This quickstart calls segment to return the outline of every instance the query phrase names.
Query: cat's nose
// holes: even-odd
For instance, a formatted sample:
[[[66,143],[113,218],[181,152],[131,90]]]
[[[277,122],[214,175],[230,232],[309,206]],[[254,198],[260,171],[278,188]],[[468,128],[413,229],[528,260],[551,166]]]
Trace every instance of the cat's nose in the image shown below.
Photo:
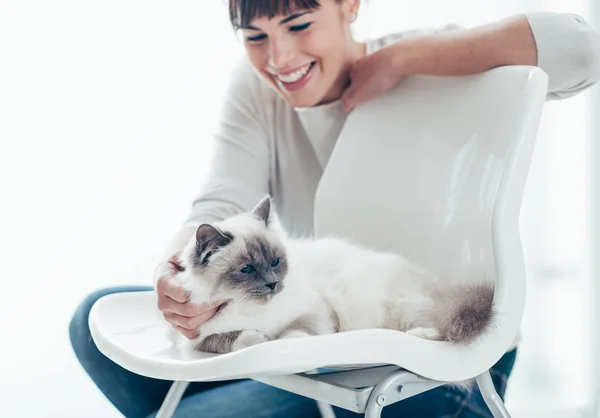
[[[265,286],[269,288],[271,291],[275,290],[275,289],[277,285],[277,281],[273,281],[275,282],[270,282],[265,284]]]

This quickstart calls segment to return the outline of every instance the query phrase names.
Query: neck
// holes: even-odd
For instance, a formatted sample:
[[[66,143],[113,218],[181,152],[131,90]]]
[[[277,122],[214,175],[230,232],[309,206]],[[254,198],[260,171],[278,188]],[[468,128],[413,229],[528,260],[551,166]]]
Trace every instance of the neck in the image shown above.
[[[329,92],[318,105],[322,105],[339,100],[350,83],[350,71],[355,63],[366,55],[366,44],[364,43],[357,42],[353,40],[349,51],[350,51],[343,67],[338,76],[336,81]]]

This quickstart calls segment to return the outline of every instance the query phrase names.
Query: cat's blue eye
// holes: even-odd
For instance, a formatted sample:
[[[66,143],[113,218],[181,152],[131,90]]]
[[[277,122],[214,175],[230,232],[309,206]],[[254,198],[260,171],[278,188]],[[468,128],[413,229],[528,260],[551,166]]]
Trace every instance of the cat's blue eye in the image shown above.
[[[299,32],[305,30],[312,25],[312,22],[307,22],[307,23],[296,25],[290,27],[290,31],[295,32]]]
[[[255,271],[255,270],[254,266],[250,265],[245,265],[240,271],[241,273],[246,274],[250,274]]]
[[[280,259],[278,258],[280,257],[276,258],[271,262],[271,267],[276,267],[279,263]]]

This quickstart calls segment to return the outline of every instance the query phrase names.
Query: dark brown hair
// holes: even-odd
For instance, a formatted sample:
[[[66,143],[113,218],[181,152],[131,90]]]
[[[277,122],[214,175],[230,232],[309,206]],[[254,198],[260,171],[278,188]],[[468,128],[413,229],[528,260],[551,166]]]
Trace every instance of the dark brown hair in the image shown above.
[[[257,17],[266,17],[270,19],[277,15],[287,15],[292,13],[296,10],[316,9],[320,7],[320,0],[229,0],[229,14],[231,23],[236,30],[248,26],[253,19]]]

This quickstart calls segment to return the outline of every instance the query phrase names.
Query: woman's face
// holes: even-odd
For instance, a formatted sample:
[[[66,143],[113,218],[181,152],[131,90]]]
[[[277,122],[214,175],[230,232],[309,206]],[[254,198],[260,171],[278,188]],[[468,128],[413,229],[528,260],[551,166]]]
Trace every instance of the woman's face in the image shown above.
[[[349,70],[354,61],[363,54],[363,47],[351,37],[350,26],[358,0],[321,0],[319,9],[295,10],[289,15],[279,15],[272,18],[260,17],[253,19],[247,27],[241,29],[247,54],[252,64],[259,74],[293,107],[310,107],[339,99],[348,81]]]

